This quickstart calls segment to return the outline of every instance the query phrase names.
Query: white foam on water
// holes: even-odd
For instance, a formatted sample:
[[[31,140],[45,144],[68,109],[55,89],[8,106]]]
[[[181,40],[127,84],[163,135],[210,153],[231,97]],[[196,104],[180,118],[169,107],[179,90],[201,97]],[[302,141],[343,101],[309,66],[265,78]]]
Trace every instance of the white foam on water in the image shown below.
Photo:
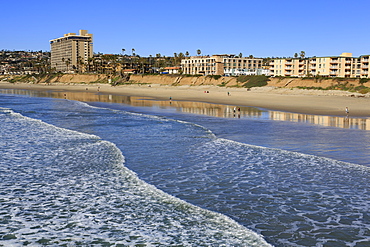
[[[368,214],[370,207],[370,188],[368,184],[370,177],[370,167],[336,161],[331,159],[281,150],[254,146],[223,139],[217,139],[203,144],[190,150],[193,166],[186,169],[191,170],[191,174],[184,174],[185,180],[178,179],[178,190],[181,198],[197,198],[197,195],[212,195],[208,198],[198,198],[194,203],[222,213],[226,214],[269,239],[273,239],[281,245],[298,246],[319,246],[329,242],[339,244],[350,245],[354,242],[369,241],[370,231],[370,223]],[[198,191],[183,191],[180,183],[188,183],[196,180]],[[176,171],[181,174],[180,168]]]
[[[160,188],[195,204],[216,211],[223,213],[261,234],[278,245],[301,246],[320,246],[332,243],[351,246],[355,243],[369,243],[370,230],[370,223],[367,214],[370,208],[367,182],[370,177],[370,168],[365,166],[343,162],[321,157],[277,149],[254,146],[224,139],[217,139],[212,132],[199,125],[193,125],[187,122],[137,113],[127,113],[141,117],[145,117],[166,122],[173,121],[202,128],[211,134],[208,142],[184,151],[189,153],[188,165],[171,168],[174,180],[168,180],[169,176],[161,171],[152,175],[151,179],[160,181]]]
[[[97,245],[120,244],[131,246],[141,244],[149,246],[170,245],[196,246],[203,245],[232,246],[269,246],[260,235],[247,229],[224,215],[199,208],[167,194],[139,179],[136,174],[124,167],[124,158],[121,152],[113,143],[102,140],[97,136],[59,128],[41,121],[23,116],[8,109],[1,109],[0,114],[1,135],[0,143],[3,148],[0,152],[2,158],[0,162],[0,245],[12,246],[31,245]]]

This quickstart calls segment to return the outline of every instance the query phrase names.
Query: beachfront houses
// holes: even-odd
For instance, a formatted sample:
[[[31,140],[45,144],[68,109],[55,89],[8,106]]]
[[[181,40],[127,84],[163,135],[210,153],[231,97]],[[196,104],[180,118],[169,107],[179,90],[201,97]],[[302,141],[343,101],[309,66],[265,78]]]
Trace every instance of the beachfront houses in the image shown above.
[[[226,54],[221,55],[203,56],[192,56],[181,60],[181,65],[183,74],[199,75],[222,75],[229,76],[250,75],[269,74],[269,71],[264,70],[262,64],[263,58],[242,57],[238,57],[234,55]]]
[[[161,70],[164,70],[160,73],[165,74],[179,74],[179,73],[181,69],[182,68],[178,66],[174,66],[172,67],[165,67]]]
[[[307,77],[314,76],[332,77],[355,78],[370,78],[369,69],[369,55],[365,55],[358,57],[353,57],[351,53],[343,53],[339,56],[322,57],[300,58],[291,58],[273,59],[270,64],[270,76],[275,76]]]
[[[79,34],[73,33],[64,34],[64,36],[56,39],[50,40],[51,52],[51,68],[55,68],[56,71],[67,72],[77,70],[81,72],[84,71],[85,65],[88,63],[89,59],[93,57],[93,35],[89,34],[87,30],[79,30]]]

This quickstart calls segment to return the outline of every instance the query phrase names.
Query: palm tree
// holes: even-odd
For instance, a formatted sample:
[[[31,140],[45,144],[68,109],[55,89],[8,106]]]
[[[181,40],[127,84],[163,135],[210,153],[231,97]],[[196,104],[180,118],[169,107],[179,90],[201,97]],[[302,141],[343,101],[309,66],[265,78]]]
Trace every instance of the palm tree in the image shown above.
[[[186,50],[185,56],[188,57],[189,56],[189,52],[187,51]]]
[[[178,58],[177,53],[174,53],[173,65],[175,66],[177,63]]]
[[[88,60],[88,65],[87,69],[88,67],[88,72],[92,71],[91,70],[91,63],[92,63],[94,59],[91,57],[89,57]]]
[[[67,72],[69,70],[69,66],[71,62],[71,59],[69,58],[65,61],[67,68]]]
[[[305,58],[305,52],[303,51],[300,52],[300,57],[303,58]]]
[[[181,65],[181,61],[184,59],[185,56],[181,51],[178,55],[178,61],[179,59],[178,65]]]
[[[136,49],[132,48],[132,56],[134,54],[135,50]]]
[[[198,57],[201,53],[201,50],[199,48],[197,51]]]

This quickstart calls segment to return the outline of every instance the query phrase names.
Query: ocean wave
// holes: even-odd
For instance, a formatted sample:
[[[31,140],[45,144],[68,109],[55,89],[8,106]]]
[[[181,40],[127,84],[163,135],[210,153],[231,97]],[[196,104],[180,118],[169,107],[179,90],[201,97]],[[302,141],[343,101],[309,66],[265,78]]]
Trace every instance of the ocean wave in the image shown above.
[[[128,245],[143,244],[155,246],[168,245],[198,246],[203,244],[225,246],[269,246],[260,235],[247,229],[224,215],[199,208],[170,195],[139,179],[136,174],[124,166],[124,157],[116,145],[97,136],[57,127],[39,120],[23,116],[6,108],[1,118],[1,140],[3,148],[0,152],[2,157],[0,169],[1,207],[0,244],[17,246],[25,244],[74,245],[92,245],[121,244]]]

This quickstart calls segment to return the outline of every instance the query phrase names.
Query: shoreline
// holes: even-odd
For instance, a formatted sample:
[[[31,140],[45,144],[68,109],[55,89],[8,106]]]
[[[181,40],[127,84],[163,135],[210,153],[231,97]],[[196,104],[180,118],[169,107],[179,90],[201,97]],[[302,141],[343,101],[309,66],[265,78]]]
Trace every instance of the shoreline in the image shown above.
[[[270,87],[252,88],[250,91],[245,88],[226,88],[214,86],[168,86],[156,84],[146,84],[144,85],[136,84],[113,86],[106,84],[68,84],[62,83],[42,84],[16,83],[0,82],[0,89],[18,89],[42,91],[53,91],[66,92],[70,91],[118,95],[127,96],[145,97],[157,100],[165,100],[180,101],[189,101],[218,104],[261,108],[271,110],[314,115],[335,116],[346,116],[345,108],[349,107],[349,117],[370,117],[370,96],[342,91],[333,90],[329,91],[280,88]]]

